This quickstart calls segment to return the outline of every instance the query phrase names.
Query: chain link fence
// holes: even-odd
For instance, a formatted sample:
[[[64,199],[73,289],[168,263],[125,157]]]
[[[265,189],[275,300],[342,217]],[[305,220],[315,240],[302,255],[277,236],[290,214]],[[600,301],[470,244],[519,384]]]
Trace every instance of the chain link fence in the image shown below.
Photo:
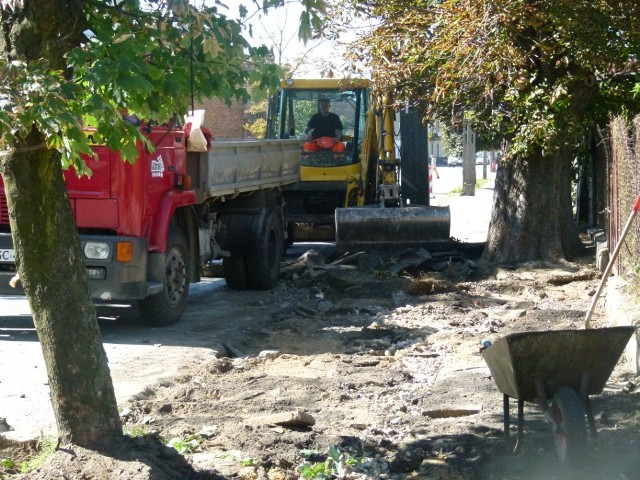
[[[619,117],[614,119],[610,125],[610,158],[608,163],[609,183],[609,223],[608,233],[609,243],[609,252],[613,251],[619,241],[620,234],[632,211],[636,199],[640,193],[640,116],[636,116],[632,121]],[[640,216],[638,216],[630,227],[620,251],[614,271],[637,289],[640,285]]]

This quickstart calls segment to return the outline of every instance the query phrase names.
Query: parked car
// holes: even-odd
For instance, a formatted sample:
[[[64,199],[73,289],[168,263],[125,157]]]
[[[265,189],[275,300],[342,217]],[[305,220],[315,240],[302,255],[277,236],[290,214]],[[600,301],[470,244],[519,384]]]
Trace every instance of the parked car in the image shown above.
[[[462,158],[457,156],[448,156],[447,159],[447,165],[450,166],[462,166]]]

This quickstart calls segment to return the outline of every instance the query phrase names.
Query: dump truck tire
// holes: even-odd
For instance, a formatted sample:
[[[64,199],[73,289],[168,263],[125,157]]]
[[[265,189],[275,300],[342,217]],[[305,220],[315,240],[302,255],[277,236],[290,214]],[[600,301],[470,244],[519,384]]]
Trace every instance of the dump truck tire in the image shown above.
[[[277,281],[279,276],[281,259],[284,248],[284,241],[283,228],[276,215],[273,211],[269,211],[263,216],[257,237],[255,238],[256,244],[256,250],[246,256],[246,269],[248,277],[248,282],[251,289],[262,290],[267,290],[273,288]]]
[[[138,309],[143,320],[150,325],[159,326],[167,326],[178,322],[186,306],[188,298],[190,279],[188,256],[188,243],[184,234],[178,227],[171,227],[167,237],[165,267],[165,274],[163,290],[142,300],[138,301]]]
[[[231,256],[223,259],[223,271],[226,284],[230,289],[237,290],[245,290],[249,289],[248,275],[247,274],[245,257],[242,255],[234,255],[232,252]]]

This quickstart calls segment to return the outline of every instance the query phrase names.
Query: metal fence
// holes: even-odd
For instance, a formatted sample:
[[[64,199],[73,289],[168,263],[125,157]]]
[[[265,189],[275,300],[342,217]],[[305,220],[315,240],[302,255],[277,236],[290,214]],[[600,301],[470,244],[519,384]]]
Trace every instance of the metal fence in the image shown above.
[[[632,211],[636,199],[640,191],[640,115],[630,121],[621,117],[616,118],[611,122],[609,130],[609,154],[608,171],[609,175],[608,212],[608,229],[609,251],[613,251],[618,243],[620,234]],[[636,287],[640,286],[640,216],[638,216],[630,228],[619,253],[614,272]]]

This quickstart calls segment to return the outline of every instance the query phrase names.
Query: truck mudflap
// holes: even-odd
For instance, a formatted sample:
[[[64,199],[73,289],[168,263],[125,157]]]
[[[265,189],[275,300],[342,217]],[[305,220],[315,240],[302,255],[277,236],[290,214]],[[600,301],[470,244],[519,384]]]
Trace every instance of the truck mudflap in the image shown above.
[[[145,298],[153,287],[147,284],[147,241],[143,238],[119,236],[80,235],[81,249],[84,255],[87,242],[96,242],[108,245],[110,253],[107,259],[95,259],[83,258],[89,281],[89,287],[92,299],[97,302],[107,302],[115,300],[125,301]],[[13,258],[13,245],[10,233],[0,233],[0,252],[5,252],[5,260],[0,262],[0,295],[25,295],[21,285],[18,281],[16,287],[12,287],[9,283],[16,275],[16,267]],[[124,262],[116,261],[116,250],[118,242],[128,242],[131,246],[131,260]]]
[[[335,211],[336,241],[336,247],[340,252],[353,251],[385,250],[392,248],[422,247],[428,250],[446,248],[450,242],[450,210],[448,206],[425,206],[395,207],[385,208],[372,206],[340,208]]]

